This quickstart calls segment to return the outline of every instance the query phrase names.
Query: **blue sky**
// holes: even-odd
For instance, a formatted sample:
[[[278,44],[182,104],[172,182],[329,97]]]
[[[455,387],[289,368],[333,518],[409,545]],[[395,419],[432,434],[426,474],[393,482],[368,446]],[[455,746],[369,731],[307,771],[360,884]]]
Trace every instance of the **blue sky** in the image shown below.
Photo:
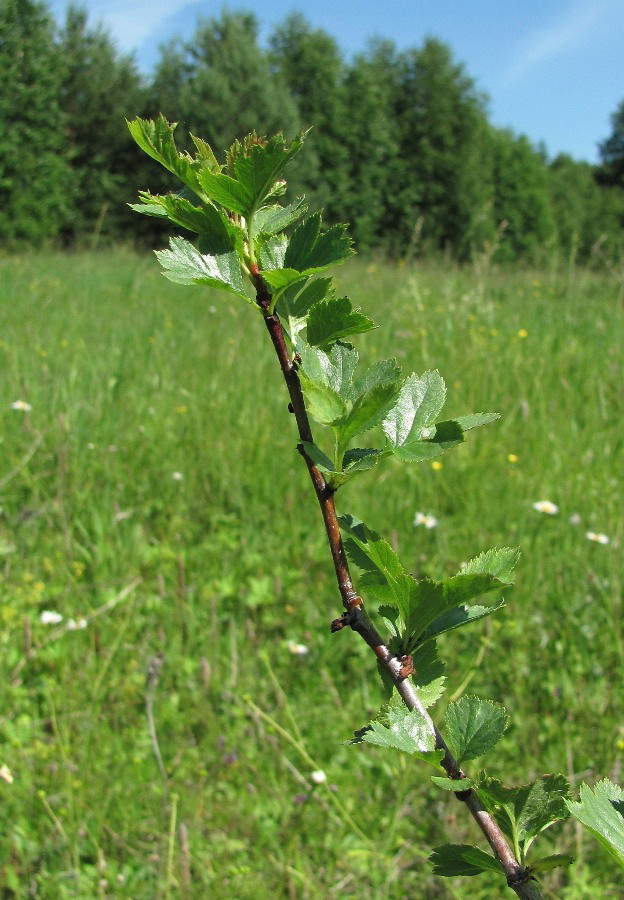
[[[365,48],[367,38],[375,36],[392,39],[399,49],[417,46],[430,34],[450,44],[455,60],[463,62],[479,88],[489,96],[490,121],[526,135],[535,143],[543,141],[551,157],[562,151],[592,162],[598,161],[597,143],[610,135],[610,116],[624,97],[624,0],[410,0],[359,0],[316,0],[307,3],[294,0],[245,0],[241,2],[188,2],[184,0],[83,0],[77,4],[87,8],[91,24],[103,23],[121,52],[134,52],[141,71],[149,72],[157,59],[159,45],[171,37],[191,38],[198,18],[217,17],[223,9],[254,11],[260,25],[261,41],[292,11],[302,12],[311,24],[332,33],[347,57]],[[67,0],[53,0],[48,4],[57,19],[62,20]]]

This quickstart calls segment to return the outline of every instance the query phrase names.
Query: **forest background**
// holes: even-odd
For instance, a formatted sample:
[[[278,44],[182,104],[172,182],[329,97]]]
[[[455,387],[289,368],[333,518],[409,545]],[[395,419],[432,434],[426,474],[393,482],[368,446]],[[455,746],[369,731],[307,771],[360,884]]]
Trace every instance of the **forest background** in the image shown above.
[[[291,195],[306,195],[312,208],[325,207],[327,222],[350,221],[359,252],[378,251],[391,255],[444,254],[463,262],[485,251],[500,263],[518,260],[539,265],[552,256],[584,262],[618,261],[624,249],[624,100],[613,114],[611,135],[600,136],[600,164],[594,165],[560,154],[551,159],[524,136],[490,125],[486,97],[443,42],[429,37],[421,46],[399,52],[391,41],[375,40],[348,61],[328,32],[311,26],[295,13],[270,33],[267,47],[259,46],[257,21],[252,14],[225,12],[217,19],[200,21],[190,43],[175,39],[164,46],[152,76],[141,76],[132,57],[119,54],[106,30],[89,24],[85,10],[71,6],[60,29],[46,5],[28,0],[0,0],[0,68],[5,86],[0,99],[0,240],[7,249],[46,245],[92,248],[103,242],[162,243],[161,225],[147,218],[138,222],[126,204],[148,185],[155,192],[173,188],[164,172],[158,184],[149,161],[142,159],[123,125],[124,117],[163,115],[179,124],[178,143],[187,147],[189,131],[222,148],[254,128],[260,134],[280,130],[290,136],[313,125],[314,131],[289,175]]]

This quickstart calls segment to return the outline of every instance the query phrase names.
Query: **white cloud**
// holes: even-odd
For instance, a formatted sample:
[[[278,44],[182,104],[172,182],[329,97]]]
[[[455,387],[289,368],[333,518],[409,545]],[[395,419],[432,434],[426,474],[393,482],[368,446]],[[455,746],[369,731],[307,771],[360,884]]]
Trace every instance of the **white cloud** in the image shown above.
[[[581,43],[587,36],[593,26],[613,10],[613,0],[579,0],[542,28],[533,32],[524,42],[503,77],[504,84],[509,85],[518,81],[526,74],[537,67]]]
[[[87,10],[90,27],[101,23],[110,34],[120,52],[129,53],[138,47],[168,19],[193,5],[189,0],[143,0],[143,2],[127,2],[127,0],[87,0],[79,5]],[[56,2],[51,4],[53,11],[58,10],[60,3]],[[64,18],[64,12],[59,18]]]

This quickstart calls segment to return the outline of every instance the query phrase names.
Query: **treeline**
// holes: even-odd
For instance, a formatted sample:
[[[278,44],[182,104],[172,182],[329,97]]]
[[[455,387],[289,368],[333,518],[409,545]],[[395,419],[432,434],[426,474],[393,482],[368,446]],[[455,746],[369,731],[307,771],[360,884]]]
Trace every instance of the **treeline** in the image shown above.
[[[164,47],[151,79],[142,79],[132,58],[118,54],[106,32],[89,24],[84,10],[69,8],[63,27],[57,27],[45,5],[31,0],[0,0],[0,70],[4,74],[0,101],[0,242],[8,248],[24,245],[92,246],[101,241],[138,240],[151,243],[163,239],[154,220],[136,217],[127,208],[139,189],[162,191],[175,188],[131,143],[123,118],[162,114],[177,123],[180,148],[187,146],[189,132],[205,138],[218,151],[252,129],[262,134],[283,130],[287,135],[314,126],[291,174],[291,191],[308,197],[312,207],[324,206],[329,221],[349,221],[359,249],[401,254],[444,252],[461,261],[486,251],[501,261],[538,258],[555,253],[585,261],[605,255],[618,260],[624,252],[624,102],[613,116],[613,134],[602,143],[600,167],[560,155],[551,160],[524,137],[490,125],[485,98],[443,42],[428,38],[421,47],[399,52],[390,41],[372,41],[364,51],[347,62],[332,37],[293,14],[271,34],[267,48],[259,46],[257,23],[251,14],[225,12],[217,19],[200,22],[190,43],[174,40]]]

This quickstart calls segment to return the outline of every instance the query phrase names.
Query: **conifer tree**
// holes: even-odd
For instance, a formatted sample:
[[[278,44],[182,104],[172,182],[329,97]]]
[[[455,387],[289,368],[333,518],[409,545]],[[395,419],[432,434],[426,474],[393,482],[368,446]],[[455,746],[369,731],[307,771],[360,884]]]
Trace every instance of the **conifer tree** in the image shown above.
[[[59,103],[61,75],[60,56],[54,42],[54,25],[44,6],[32,0],[0,0],[0,68],[3,84],[0,97],[0,239],[10,244],[28,243],[39,244],[57,234],[66,207],[65,192],[68,174],[62,118]]]
[[[346,141],[352,127],[344,90],[345,67],[337,44],[331,36],[321,29],[313,29],[301,14],[292,14],[272,35],[270,41],[274,69],[283,79],[297,107],[302,129],[314,128],[308,143],[295,165],[294,177],[298,187],[301,180],[303,192],[313,194],[312,208],[324,207],[326,219],[331,222],[339,221],[344,215],[351,189]]]
[[[64,116],[69,161],[71,168],[68,190],[69,207],[63,226],[63,238],[66,243],[93,241],[102,232],[110,236],[118,235],[129,222],[131,214],[127,207],[127,198],[142,186],[137,177],[135,148],[125,127],[125,120],[146,106],[139,76],[132,57],[119,57],[110,38],[100,27],[89,28],[85,11],[73,6],[68,9],[59,44],[62,56],[63,74],[60,97]]]

